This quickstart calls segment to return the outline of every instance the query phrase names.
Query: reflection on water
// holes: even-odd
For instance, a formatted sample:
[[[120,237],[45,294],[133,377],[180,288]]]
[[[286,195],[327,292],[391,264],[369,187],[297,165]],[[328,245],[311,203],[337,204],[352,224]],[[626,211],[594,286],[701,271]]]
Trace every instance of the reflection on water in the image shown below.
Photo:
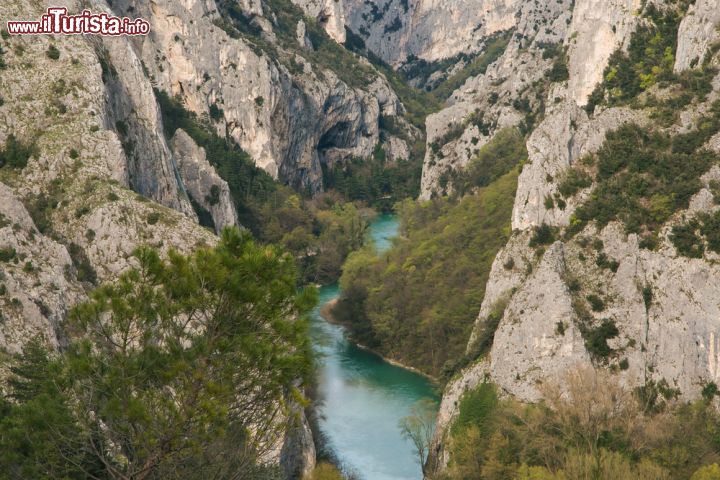
[[[430,383],[426,378],[390,364],[375,355],[353,345],[346,341],[343,327],[328,324],[320,315],[321,307],[339,295],[338,286],[326,286],[321,289],[319,306],[313,311],[311,332],[315,351],[320,353],[319,392],[323,401],[319,409],[320,427],[329,439],[330,446],[346,466],[359,473],[365,480],[416,480],[422,477],[411,443],[401,435],[398,425],[399,420],[410,413],[411,406],[423,398],[437,398]],[[397,233],[397,222],[392,215],[378,217],[371,227],[371,234],[378,250],[383,251],[390,247],[391,240]]]

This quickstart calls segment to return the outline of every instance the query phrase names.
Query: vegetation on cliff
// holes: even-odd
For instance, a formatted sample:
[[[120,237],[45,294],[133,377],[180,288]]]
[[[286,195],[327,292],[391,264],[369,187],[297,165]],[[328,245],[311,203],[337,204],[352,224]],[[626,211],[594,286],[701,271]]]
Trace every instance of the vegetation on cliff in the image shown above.
[[[704,398],[693,403],[683,403],[675,399],[676,392],[663,385],[650,384],[634,391],[626,390],[606,373],[591,371],[572,371],[565,378],[567,394],[559,387],[550,385],[542,387],[545,400],[537,404],[523,404],[511,399],[501,398],[494,384],[484,383],[464,394],[459,404],[459,411],[447,435],[450,457],[449,468],[437,479],[468,479],[497,480],[510,478],[528,480],[568,480],[572,479],[629,480],[639,478],[651,480],[688,479],[695,480],[716,478],[720,454],[716,439],[720,429],[720,418],[712,402],[718,387],[706,388]]]
[[[711,81],[716,69],[710,68],[705,58],[698,70],[692,70],[677,76],[673,71],[678,41],[678,31],[680,23],[692,2],[688,0],[672,0],[667,7],[661,8],[651,3],[645,7],[640,25],[633,34],[627,52],[619,49],[613,54],[604,72],[603,80],[596,88],[588,100],[587,111],[592,112],[596,105],[606,104],[613,106],[634,102],[640,94],[656,84],[666,85],[681,82],[693,95],[704,96],[712,90]],[[684,98],[691,100],[692,96]]]
[[[714,164],[718,163],[718,154],[700,148],[705,141],[691,141],[693,145],[686,147],[688,140],[683,135],[674,137],[630,124],[608,133],[604,144],[596,154],[586,158],[579,167],[583,172],[568,177],[568,181],[587,175],[594,177],[597,185],[590,197],[574,214],[571,227],[572,232],[578,231],[590,221],[596,221],[601,227],[614,220],[621,221],[629,233],[638,233],[648,242],[653,243],[660,227],[677,211],[688,207],[690,199],[703,186],[700,178]],[[561,190],[574,191],[569,186],[564,185]]]

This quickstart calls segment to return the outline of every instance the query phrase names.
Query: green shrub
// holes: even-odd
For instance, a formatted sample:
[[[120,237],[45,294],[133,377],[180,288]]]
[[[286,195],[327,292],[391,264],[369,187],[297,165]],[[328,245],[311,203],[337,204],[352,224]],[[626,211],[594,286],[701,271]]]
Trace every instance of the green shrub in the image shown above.
[[[548,210],[552,210],[555,206],[555,202],[552,196],[551,195],[547,195],[544,200],[544,207]]]
[[[47,50],[46,52],[46,56],[51,59],[54,60],[58,60],[60,57],[60,53],[59,49],[55,46],[54,45],[50,45]]]
[[[688,207],[690,199],[703,186],[699,179],[712,165],[718,163],[718,155],[704,150],[699,150],[688,153],[673,152],[673,140],[665,134],[646,130],[634,124],[629,124],[607,134],[605,142],[596,154],[598,171],[597,176],[598,184],[588,200],[576,210],[572,233],[579,231],[587,222],[596,221],[601,228],[611,221],[620,220],[628,233],[639,233],[646,237],[654,235],[673,213]]]
[[[565,323],[562,321],[558,321],[556,324],[555,333],[560,336],[564,336],[567,327]]]
[[[482,383],[476,388],[465,393],[460,400],[458,408],[458,414],[451,428],[452,435],[459,435],[464,430],[470,427],[474,427],[479,428],[482,438],[488,439],[493,427],[493,415],[499,403],[498,397],[495,386],[490,383]]]
[[[652,303],[653,295],[652,287],[649,285],[647,285],[643,287],[642,294],[645,307],[646,311],[648,311],[649,310]]]
[[[708,401],[713,400],[720,392],[716,383],[714,382],[708,382],[703,388],[701,393],[703,398]]]
[[[25,144],[17,140],[13,134],[11,134],[7,137],[4,148],[0,149],[0,168],[5,166],[16,169],[22,169],[27,165],[29,158],[37,154],[37,149],[35,144]]]
[[[594,294],[590,294],[586,298],[591,307],[592,311],[599,312],[605,310],[605,304],[603,300],[598,296]]]
[[[83,205],[75,210],[75,218],[80,218],[85,215],[91,211],[90,207],[86,205]]]
[[[616,326],[614,321],[605,318],[599,326],[588,328],[581,328],[585,342],[586,347],[591,356],[598,360],[605,360],[615,351],[607,345],[607,340],[615,338],[619,335],[619,331]]]
[[[563,197],[568,198],[573,197],[579,190],[592,186],[592,178],[586,171],[575,168],[571,168],[567,172],[564,177],[560,182],[558,186],[558,190]]]
[[[716,463],[704,466],[698,469],[692,476],[690,480],[716,480],[720,479],[720,465]]]
[[[84,249],[76,243],[71,243],[67,246],[74,268],[75,266],[76,272],[77,280],[81,282],[86,282],[92,284],[97,284],[97,275]]]
[[[615,260],[611,260],[605,252],[600,252],[596,260],[596,265],[603,269],[610,269],[613,273],[617,271],[619,267],[619,262]]]
[[[564,55],[559,55],[554,62],[553,65],[548,74],[548,78],[550,82],[561,82],[569,80],[569,72],[567,64],[567,57]]]
[[[11,247],[2,247],[4,248],[0,248],[0,262],[8,262],[13,260],[16,258],[17,254],[15,249]]]
[[[679,254],[691,258],[702,258],[705,250],[705,244],[703,241],[707,242],[707,248],[716,253],[720,253],[720,212],[716,212],[712,214],[704,213],[685,223],[675,226],[670,237]]]
[[[220,196],[221,190],[217,184],[212,185],[210,190],[210,194],[206,196],[205,201],[212,206],[219,204],[220,200]]]
[[[211,119],[215,121],[219,121],[223,118],[224,114],[224,113],[223,109],[219,108],[217,104],[213,103],[209,108],[209,114]]]
[[[539,226],[534,228],[534,232],[529,242],[529,246],[533,247],[552,244],[555,240],[555,234],[554,229],[547,224],[543,223],[543,224]]]
[[[148,215],[146,220],[148,225],[155,225],[160,219],[160,212],[154,211],[149,214]]]
[[[702,258],[704,254],[704,246],[698,232],[700,226],[698,220],[693,220],[685,224],[673,227],[670,238],[679,254],[690,258]]]

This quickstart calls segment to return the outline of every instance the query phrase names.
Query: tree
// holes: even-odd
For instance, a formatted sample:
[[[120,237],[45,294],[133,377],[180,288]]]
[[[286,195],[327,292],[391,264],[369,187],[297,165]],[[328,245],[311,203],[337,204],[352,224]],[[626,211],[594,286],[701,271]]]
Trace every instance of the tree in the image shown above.
[[[426,472],[426,462],[433,438],[435,421],[437,406],[433,400],[427,399],[423,399],[416,403],[411,409],[411,415],[405,417],[400,420],[400,428],[403,436],[412,442],[424,474]]]
[[[594,460],[596,470],[601,470],[602,454],[602,443],[607,433],[616,430],[630,432],[634,430],[642,420],[638,404],[631,391],[622,387],[604,371],[599,371],[589,368],[582,368],[568,372],[563,389],[560,385],[549,385],[544,388],[544,395],[550,407],[555,413],[557,421],[554,425],[563,440],[576,451],[585,452]]]
[[[297,293],[294,260],[272,246],[257,246],[246,233],[226,228],[217,248],[202,248],[188,257],[173,251],[163,261],[155,250],[140,247],[135,256],[138,267],[123,274],[115,283],[103,285],[71,313],[67,327],[76,339],[59,359],[49,386],[32,377],[27,368],[17,374],[31,384],[11,383],[11,394],[18,398],[23,409],[47,396],[62,416],[63,424],[52,420],[46,427],[46,445],[74,445],[90,461],[75,462],[86,476],[97,478],[85,465],[99,465],[104,479],[140,480],[150,478],[249,478],[255,459],[273,445],[286,430],[286,419],[293,420],[285,407],[287,397],[303,401],[296,386],[308,378],[312,367],[304,316],[315,301],[314,288]],[[8,449],[15,452],[21,447],[11,439]],[[37,393],[39,386],[50,390],[50,394]]]
[[[7,394],[0,397],[0,479],[4,480],[29,478],[43,480],[62,478],[85,479],[102,478],[102,468],[85,449],[87,432],[78,430],[70,405],[63,393],[64,374],[62,364],[57,356],[50,355],[39,339],[32,339],[10,367]]]

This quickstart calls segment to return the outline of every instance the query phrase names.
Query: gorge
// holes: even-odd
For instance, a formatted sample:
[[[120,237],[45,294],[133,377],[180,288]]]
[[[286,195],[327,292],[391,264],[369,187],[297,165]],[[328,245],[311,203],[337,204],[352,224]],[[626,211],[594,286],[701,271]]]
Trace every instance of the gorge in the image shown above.
[[[720,479],[720,343],[720,2],[712,0],[60,0],[69,12],[91,11],[147,20],[151,32],[141,36],[13,35],[4,21],[39,19],[52,1],[8,0],[0,4],[0,405],[0,478],[152,479],[156,478],[325,479],[359,478],[498,479]],[[439,401],[435,427],[428,430],[410,407],[423,397]],[[388,364],[352,342],[439,379],[440,397],[425,378]],[[321,306],[337,296],[334,326],[319,318]],[[416,426],[414,442],[402,436],[398,422]]]

